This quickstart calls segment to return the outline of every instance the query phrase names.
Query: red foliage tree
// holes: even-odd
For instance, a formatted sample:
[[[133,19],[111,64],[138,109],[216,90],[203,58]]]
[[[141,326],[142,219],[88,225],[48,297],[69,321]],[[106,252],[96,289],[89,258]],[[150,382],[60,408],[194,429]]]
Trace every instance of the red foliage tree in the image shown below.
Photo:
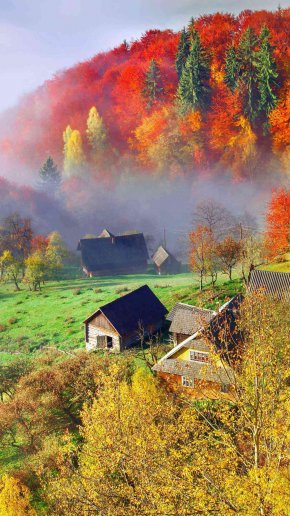
[[[289,251],[290,245],[290,190],[282,189],[273,192],[266,216],[266,224],[265,241],[267,253],[270,259],[280,256]]]

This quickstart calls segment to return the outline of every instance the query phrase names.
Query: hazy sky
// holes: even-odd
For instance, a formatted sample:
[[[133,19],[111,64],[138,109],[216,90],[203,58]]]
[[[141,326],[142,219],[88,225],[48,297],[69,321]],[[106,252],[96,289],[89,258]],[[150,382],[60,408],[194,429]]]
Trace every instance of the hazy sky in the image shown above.
[[[167,28],[178,29],[188,22],[190,17],[217,11],[228,11],[236,13],[244,9],[276,9],[279,2],[282,7],[288,7],[289,1],[263,0],[205,0],[201,1],[191,0],[0,0],[0,67],[1,71],[0,92],[0,111],[12,106],[21,95],[31,90],[53,75],[57,71],[90,57],[102,50],[106,50],[120,43],[124,39],[130,40],[137,37],[150,28]]]

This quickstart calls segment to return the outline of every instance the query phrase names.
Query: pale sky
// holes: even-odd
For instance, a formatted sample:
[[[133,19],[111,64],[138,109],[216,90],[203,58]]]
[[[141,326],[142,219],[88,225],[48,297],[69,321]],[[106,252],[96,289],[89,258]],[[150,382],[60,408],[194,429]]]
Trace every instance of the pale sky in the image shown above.
[[[0,67],[1,71],[0,92],[0,111],[13,106],[22,95],[34,89],[45,80],[50,78],[58,71],[93,56],[100,51],[107,50],[119,44],[125,39],[129,41],[138,37],[148,29],[157,28],[163,29],[168,28],[177,30],[186,25],[191,17],[218,11],[237,13],[244,9],[264,9],[275,10],[280,2],[281,7],[288,7],[288,1],[264,0],[206,0],[200,1],[190,0],[24,0],[0,0]]]

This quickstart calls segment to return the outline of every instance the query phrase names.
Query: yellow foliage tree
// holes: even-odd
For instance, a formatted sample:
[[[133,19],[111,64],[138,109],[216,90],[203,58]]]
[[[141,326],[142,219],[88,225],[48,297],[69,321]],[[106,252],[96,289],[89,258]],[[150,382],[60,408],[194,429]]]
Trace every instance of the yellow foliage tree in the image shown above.
[[[87,128],[86,132],[88,141],[90,146],[92,150],[92,156],[94,161],[98,161],[102,157],[106,142],[106,131],[102,117],[99,114],[95,106],[90,109],[87,121]]]
[[[73,175],[77,175],[81,174],[81,170],[84,165],[85,161],[85,157],[83,149],[82,137],[79,130],[72,130],[70,126],[67,127],[63,134],[64,146],[64,172],[67,177],[69,177]]]
[[[30,504],[31,496],[29,489],[25,486],[17,479],[12,476],[4,475],[0,482],[0,516],[36,516],[36,513]]]
[[[231,137],[224,152],[223,161],[228,165],[230,165],[235,172],[237,176],[244,174],[252,179],[254,175],[257,162],[257,149],[256,144],[257,138],[248,119],[243,116],[240,116],[236,123],[237,130],[238,130],[237,134]]]

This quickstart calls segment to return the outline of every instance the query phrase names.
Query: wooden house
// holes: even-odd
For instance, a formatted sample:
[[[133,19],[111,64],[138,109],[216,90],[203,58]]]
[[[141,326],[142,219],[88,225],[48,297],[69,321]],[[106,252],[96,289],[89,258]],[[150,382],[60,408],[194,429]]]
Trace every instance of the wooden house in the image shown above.
[[[140,340],[140,331],[143,331],[145,336],[152,335],[159,331],[162,327],[164,323],[167,310],[147,285],[145,285],[121,297],[116,300],[101,307],[94,313],[84,321],[85,327],[85,336],[86,348],[88,351],[98,349],[110,349],[116,351],[121,351],[133,345]]]
[[[180,273],[181,269],[181,262],[176,259],[165,247],[161,245],[158,248],[152,256],[152,260],[159,275],[174,274]]]
[[[210,310],[179,302],[173,308],[166,318],[171,322],[169,330],[173,337],[174,344],[176,345],[195,333],[213,318],[216,313],[212,310]]]
[[[274,298],[286,301],[290,301],[290,273],[284,272],[276,272],[263,270],[253,269],[250,273],[248,281],[248,292],[253,293],[257,291],[262,291],[265,295],[274,297]]]
[[[80,239],[77,250],[81,252],[81,260],[84,273],[89,276],[100,276],[122,274],[132,274],[145,272],[147,268],[148,253],[143,233],[115,236],[105,228],[98,238],[94,238]]]
[[[184,390],[188,395],[199,399],[208,398],[212,399],[223,398],[231,398],[234,374],[227,360],[230,352],[234,358],[235,349],[240,338],[235,322],[242,296],[238,295],[220,308],[207,323],[193,334],[173,347],[152,369],[167,382],[170,388]],[[213,360],[213,350],[216,354]],[[225,359],[221,362],[221,356]]]

